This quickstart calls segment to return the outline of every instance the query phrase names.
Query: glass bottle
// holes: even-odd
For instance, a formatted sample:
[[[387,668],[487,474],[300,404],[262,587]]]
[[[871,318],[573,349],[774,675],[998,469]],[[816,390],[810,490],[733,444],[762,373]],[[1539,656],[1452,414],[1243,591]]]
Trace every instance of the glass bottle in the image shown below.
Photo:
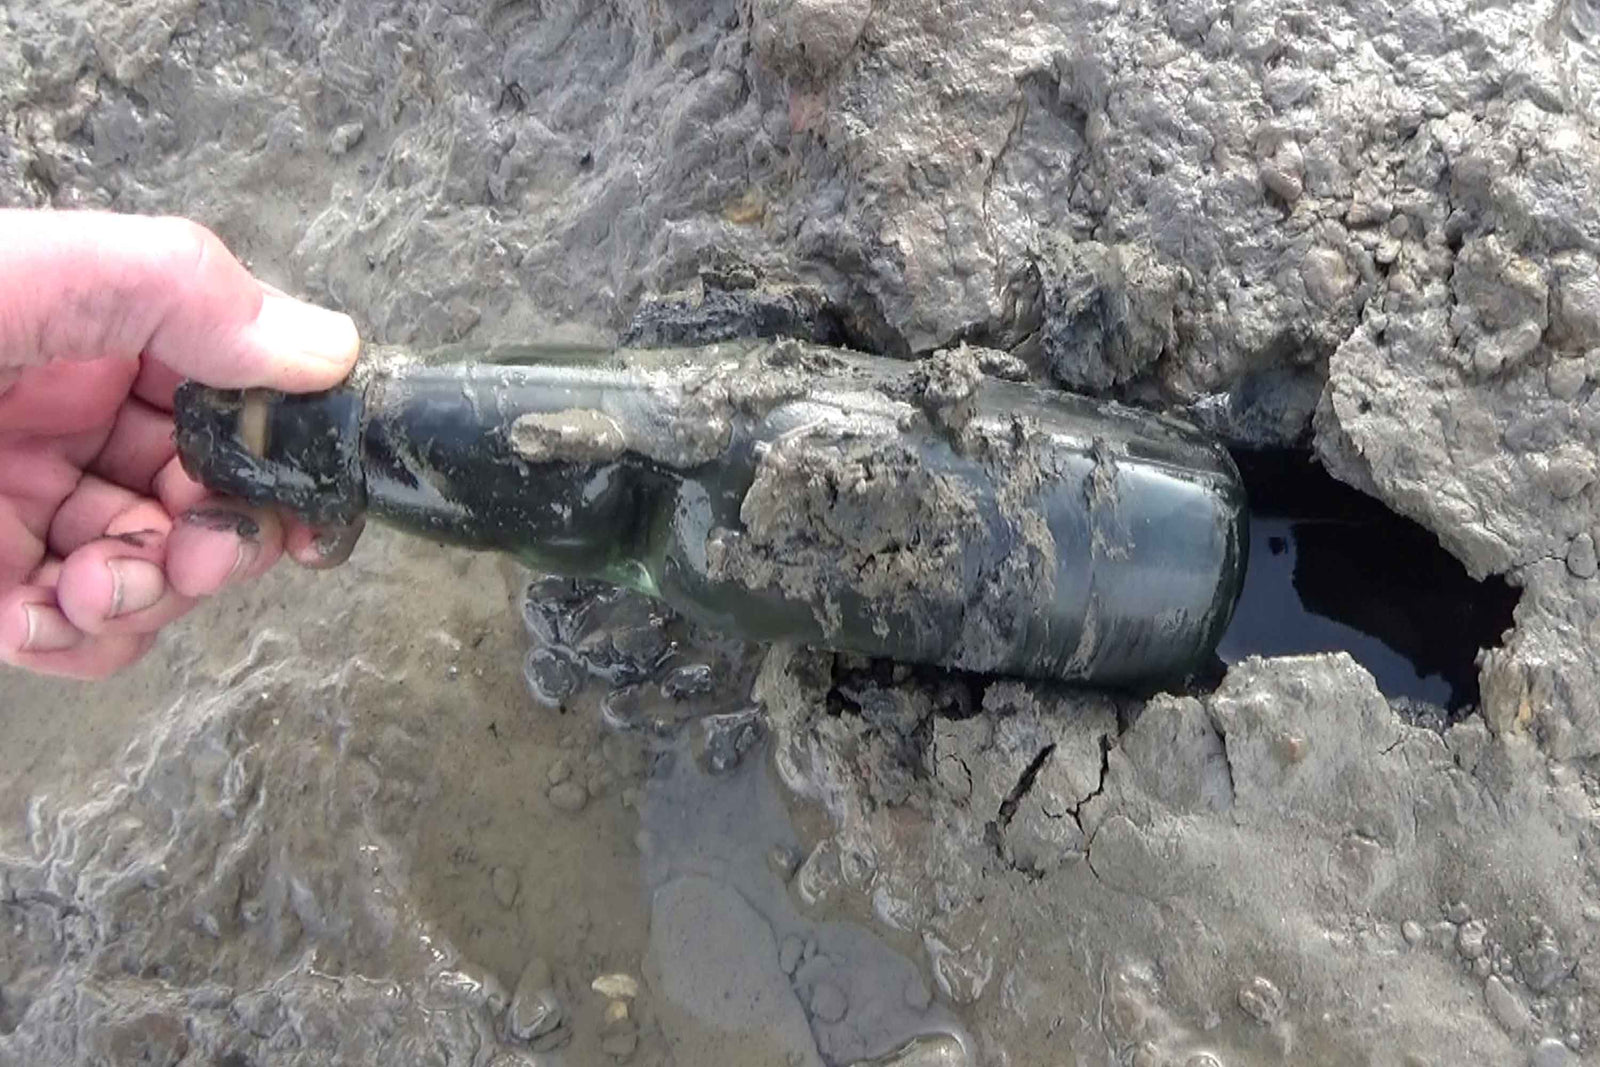
[[[214,490],[293,511],[316,526],[346,524],[363,515],[439,541],[516,554],[537,570],[623,584],[658,598],[702,625],[753,640],[784,640],[946,668],[1114,685],[1178,680],[1205,664],[1230,619],[1246,565],[1247,514],[1237,472],[1223,447],[1173,419],[982,374],[975,353],[963,348],[911,363],[785,340],[648,351],[490,350],[446,364],[372,354],[340,388],[309,395],[211,390],[186,382],[177,396],[178,447],[187,471]]]

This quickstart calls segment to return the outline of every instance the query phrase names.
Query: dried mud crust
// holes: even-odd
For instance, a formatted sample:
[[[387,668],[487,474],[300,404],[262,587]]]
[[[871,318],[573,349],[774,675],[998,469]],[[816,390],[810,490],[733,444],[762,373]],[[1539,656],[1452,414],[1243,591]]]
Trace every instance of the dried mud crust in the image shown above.
[[[777,771],[791,792],[827,812],[826,829],[798,868],[796,890],[812,907],[871,912],[886,926],[921,942],[940,992],[960,1005],[995,1063],[1019,1049],[1048,1050],[1060,1062],[1186,1064],[1521,1062],[1536,1050],[1553,1063],[1574,1064],[1600,1037],[1588,1007],[1599,914],[1588,844],[1570,852],[1574,801],[1593,794],[1593,780],[1548,761],[1528,740],[1495,739],[1476,716],[1441,734],[1402,723],[1358,665],[1344,655],[1243,662],[1213,694],[1138,702],[1020,683],[920,677],[782,647],[768,655],[757,686],[771,717]]]

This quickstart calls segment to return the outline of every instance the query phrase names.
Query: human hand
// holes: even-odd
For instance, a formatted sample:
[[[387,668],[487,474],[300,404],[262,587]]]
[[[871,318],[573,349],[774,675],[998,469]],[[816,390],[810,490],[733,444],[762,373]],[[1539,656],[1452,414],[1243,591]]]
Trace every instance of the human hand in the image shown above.
[[[331,387],[347,376],[358,354],[359,337],[349,317],[300,302],[255,280],[211,232],[185,220],[75,212],[0,210],[0,662],[44,673],[83,678],[104,677],[135,661],[153,645],[158,630],[190,610],[200,599],[265,572],[285,552],[310,567],[331,563],[310,528],[266,510],[211,495],[184,472],[174,453],[172,391],[185,376],[219,388],[270,387],[295,393]]]

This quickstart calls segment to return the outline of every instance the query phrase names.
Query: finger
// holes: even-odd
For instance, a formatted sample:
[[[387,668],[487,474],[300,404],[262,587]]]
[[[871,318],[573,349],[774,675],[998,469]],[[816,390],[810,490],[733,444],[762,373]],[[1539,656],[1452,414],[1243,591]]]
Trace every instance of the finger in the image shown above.
[[[170,583],[163,565],[169,551],[166,532],[150,531],[118,531],[78,548],[63,560],[56,582],[56,605],[68,621],[79,630],[90,635],[152,633],[186,613],[195,601],[178,593]]]
[[[330,569],[346,562],[353,551],[364,528],[364,519],[358,518],[351,526],[314,528],[294,520],[289,521],[286,532],[286,552],[301,566],[315,570]]]
[[[0,597],[0,663],[43,674],[82,679],[104,678],[128,666],[143,656],[154,643],[155,634],[134,634],[93,637],[75,628],[54,603],[54,589],[43,586],[27,586]]]
[[[175,455],[172,417],[136,399],[129,398],[119,408],[109,436],[88,469],[110,481],[134,490],[143,495],[151,495],[154,477]]]
[[[165,464],[152,481],[152,489],[170,515],[179,515],[199,505],[211,495],[205,487],[188,475],[178,457],[174,456]]]
[[[180,516],[167,540],[166,577],[180,594],[193,598],[213,595],[230,585],[261,576],[283,553],[284,533],[282,522],[271,512],[220,498],[209,498]]]
[[[90,542],[105,536],[119,517],[132,514],[137,524],[119,526],[117,532],[130,533],[145,529],[164,531],[171,525],[169,515],[158,503],[121,486],[115,485],[93,475],[85,475],[57,509],[47,534],[47,544],[51,553],[63,558]]]
[[[263,288],[210,230],[186,220],[72,211],[0,210],[0,353],[8,367],[107,357],[134,359],[143,354],[181,374],[218,387],[272,386],[290,392],[333,387],[348,374],[357,356],[360,340],[350,318]]]
[[[0,595],[26,582],[45,557],[46,547],[42,538],[38,535],[13,504],[0,492]]]

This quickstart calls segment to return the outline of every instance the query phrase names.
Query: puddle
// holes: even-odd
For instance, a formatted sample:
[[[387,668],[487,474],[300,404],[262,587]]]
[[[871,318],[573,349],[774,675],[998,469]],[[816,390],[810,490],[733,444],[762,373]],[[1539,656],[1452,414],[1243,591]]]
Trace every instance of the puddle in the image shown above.
[[[938,997],[916,954],[908,955],[863,924],[836,916],[809,914],[792,886],[805,854],[804,842],[779,791],[764,721],[748,697],[763,648],[708,633],[640,594],[592,582],[537,577],[526,588],[521,610],[529,642],[523,681],[545,717],[580,721],[599,732],[598,748],[636,752],[626,791],[638,815],[638,870],[628,872],[624,891],[642,898],[637,909],[611,905],[609,911],[647,915],[638,961],[649,999],[636,1034],[641,1045],[663,1044],[678,1063],[737,1063],[754,1067],[831,1067],[883,1063],[967,1064],[971,1040]],[[550,801],[577,811],[599,790],[562,773],[549,790]]]
[[[1497,577],[1479,583],[1421,526],[1392,512],[1377,501],[1333,479],[1303,451],[1273,450],[1235,453],[1251,503],[1251,539],[1248,571],[1234,618],[1217,651],[1227,665],[1252,654],[1270,656],[1345,650],[1373,675],[1385,696],[1429,702],[1457,715],[1478,702],[1477,654],[1500,644],[1520,593]]]

